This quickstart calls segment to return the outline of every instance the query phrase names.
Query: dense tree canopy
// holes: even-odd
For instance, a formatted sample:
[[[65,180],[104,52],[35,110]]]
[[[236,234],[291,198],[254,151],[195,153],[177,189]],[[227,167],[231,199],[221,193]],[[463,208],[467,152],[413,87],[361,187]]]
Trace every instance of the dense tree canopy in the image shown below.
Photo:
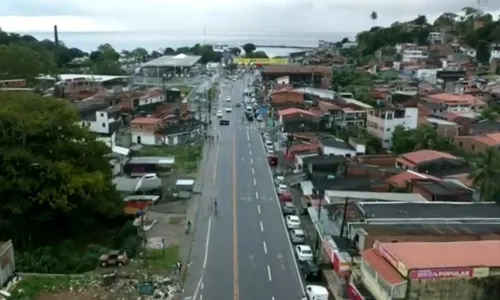
[[[0,218],[3,224],[0,228],[0,238],[13,238],[17,247],[48,244],[55,239],[67,238],[77,233],[84,233],[97,223],[97,219],[105,215],[113,215],[121,210],[121,201],[111,181],[111,171],[104,155],[110,151],[102,142],[97,141],[95,135],[79,124],[79,117],[75,109],[69,103],[59,100],[41,97],[35,94],[2,93],[0,104],[0,181]]]
[[[426,125],[422,125],[414,129],[409,130],[401,126],[397,126],[393,132],[392,143],[392,151],[397,154],[400,154],[425,149],[429,149],[446,152],[453,152],[457,150],[449,140],[442,138],[437,135],[437,131],[430,126]]]

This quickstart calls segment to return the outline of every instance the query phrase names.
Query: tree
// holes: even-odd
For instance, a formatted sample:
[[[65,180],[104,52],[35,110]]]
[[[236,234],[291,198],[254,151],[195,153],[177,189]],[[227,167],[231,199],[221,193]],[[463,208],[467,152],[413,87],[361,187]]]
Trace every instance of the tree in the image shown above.
[[[480,201],[495,201],[495,195],[498,195],[500,190],[500,154],[496,148],[490,147],[484,152],[478,154],[473,160],[474,170],[470,173],[469,177],[472,181],[473,186],[479,189],[481,196]]]
[[[10,44],[8,45],[0,45],[0,78],[5,79],[26,79],[30,81],[41,74],[53,74],[57,68],[54,56],[47,52],[38,53],[30,48],[28,47],[16,44]]]
[[[375,25],[375,23],[378,18],[378,13],[374,11],[372,11],[372,13],[370,15],[370,19],[372,20],[373,24],[374,27]]]
[[[237,47],[234,47],[230,49],[230,52],[235,56],[239,56],[241,53],[241,48]]]
[[[141,62],[147,58],[149,54],[147,50],[144,48],[139,47],[135,49],[129,54],[137,61],[139,61]]]
[[[168,47],[164,50],[163,54],[166,55],[175,55],[176,53],[176,52],[173,48],[169,47]]]
[[[245,56],[248,58],[269,58],[267,54],[265,52],[261,51],[254,51],[256,52],[247,53]]]
[[[251,43],[246,43],[248,44],[244,44],[243,47],[242,47],[245,52],[245,54],[249,54],[256,50],[256,46],[255,45]]]
[[[414,129],[407,130],[402,126],[397,126],[394,131],[392,137],[392,151],[396,154],[401,154],[425,149],[429,149],[446,152],[456,152],[457,150],[453,144],[448,140],[437,135],[437,131],[429,125],[421,125]]]
[[[105,155],[109,153],[109,149],[103,143],[96,140],[96,136],[80,124],[80,120],[77,110],[68,102],[39,96],[35,94],[4,93],[0,102],[0,182],[1,187],[0,218],[3,222],[0,228],[0,237],[11,237],[20,248],[44,245],[49,245],[54,241],[68,238],[78,234],[84,234],[96,228],[99,221],[120,212],[122,205],[120,198],[111,181],[112,175]]]

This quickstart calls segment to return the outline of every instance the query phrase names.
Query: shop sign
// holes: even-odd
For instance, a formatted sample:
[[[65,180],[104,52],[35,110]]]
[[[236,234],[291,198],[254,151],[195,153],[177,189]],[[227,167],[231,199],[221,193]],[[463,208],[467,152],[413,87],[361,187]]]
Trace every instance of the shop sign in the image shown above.
[[[469,278],[474,277],[474,268],[446,268],[444,269],[428,269],[412,270],[410,273],[410,279],[435,279],[458,278]]]

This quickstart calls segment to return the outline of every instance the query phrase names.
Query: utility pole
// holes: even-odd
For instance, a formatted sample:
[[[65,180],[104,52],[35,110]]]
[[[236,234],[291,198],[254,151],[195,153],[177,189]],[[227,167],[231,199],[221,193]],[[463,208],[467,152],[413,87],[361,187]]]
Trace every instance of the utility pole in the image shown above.
[[[319,230],[321,226],[322,206],[324,194],[323,190],[319,191],[318,192],[318,196],[319,200],[318,211],[317,226],[316,226],[318,231],[317,234],[315,249],[316,251],[316,259],[318,263],[320,260],[322,251],[320,251],[320,246],[321,234]]]

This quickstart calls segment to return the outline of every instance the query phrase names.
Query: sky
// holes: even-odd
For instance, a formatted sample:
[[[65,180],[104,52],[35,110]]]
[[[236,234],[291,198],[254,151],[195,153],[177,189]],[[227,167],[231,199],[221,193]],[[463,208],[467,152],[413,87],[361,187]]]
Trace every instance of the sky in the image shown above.
[[[282,34],[297,32],[325,32],[354,33],[365,30],[373,25],[369,16],[372,11],[378,12],[377,25],[386,26],[396,21],[405,21],[413,19],[419,14],[425,14],[431,21],[444,12],[457,12],[465,6],[478,7],[477,0],[308,0],[161,0],[2,0],[0,15],[0,26],[4,31],[21,32],[50,32],[56,23],[61,32],[157,31],[167,33],[202,33],[205,27],[206,33],[253,33],[274,32]],[[500,0],[482,0],[481,8],[497,17],[500,13]]]

